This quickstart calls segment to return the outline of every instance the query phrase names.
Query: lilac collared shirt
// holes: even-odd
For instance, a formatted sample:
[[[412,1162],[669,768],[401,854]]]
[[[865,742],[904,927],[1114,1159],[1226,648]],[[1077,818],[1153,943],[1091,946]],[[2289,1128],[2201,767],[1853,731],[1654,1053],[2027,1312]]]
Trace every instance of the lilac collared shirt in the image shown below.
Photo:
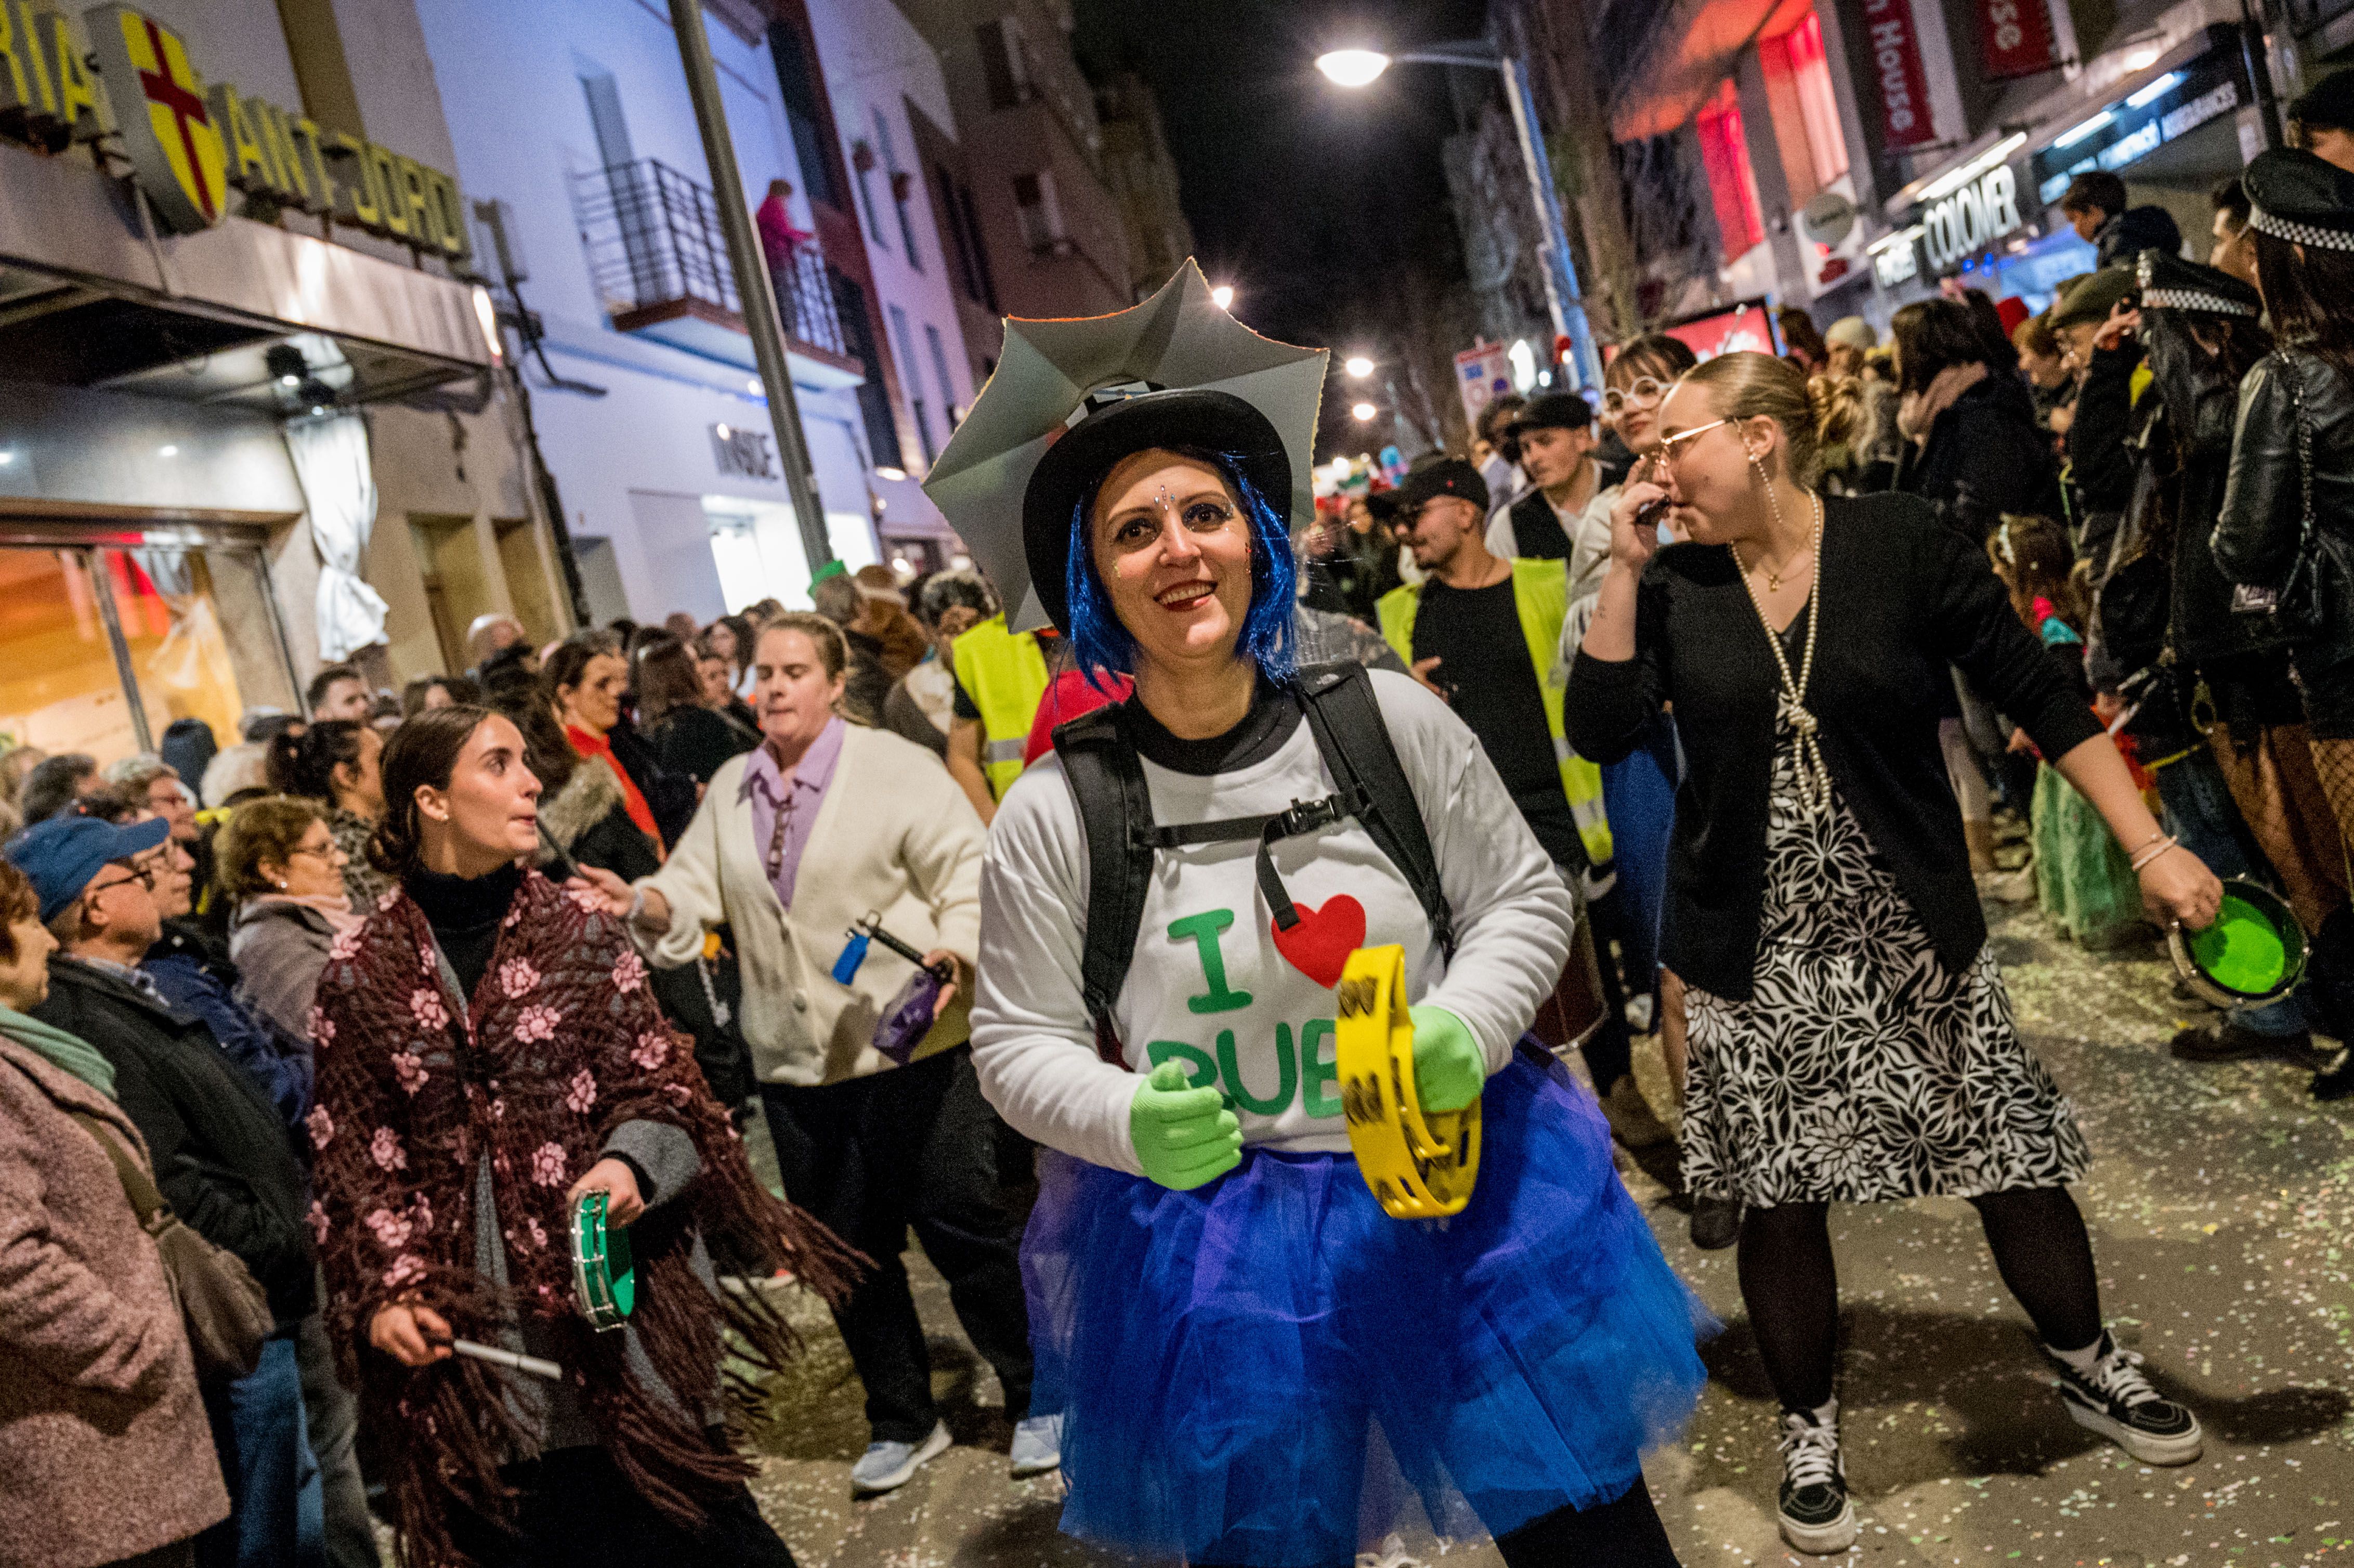
[[[779,811],[790,805],[784,825],[781,853],[769,875],[780,905],[790,909],[800,862],[841,755],[846,722],[833,717],[804,753],[790,785],[784,784],[776,760],[765,743],[749,754],[737,799],[751,802],[754,851],[767,866]]]

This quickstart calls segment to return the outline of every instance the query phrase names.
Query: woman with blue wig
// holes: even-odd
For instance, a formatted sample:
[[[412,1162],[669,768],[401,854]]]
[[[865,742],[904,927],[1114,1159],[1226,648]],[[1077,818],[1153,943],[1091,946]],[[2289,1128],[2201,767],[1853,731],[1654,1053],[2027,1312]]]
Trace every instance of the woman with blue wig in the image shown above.
[[[1640,1568],[1677,1562],[1641,1478],[1640,1453],[1681,1425],[1703,1377],[1693,1346],[1697,1312],[1617,1179],[1598,1107],[1523,1035],[1571,949],[1574,902],[1471,733],[1441,701],[1405,676],[1295,665],[1291,448],[1312,440],[1312,402],[1284,433],[1252,399],[1204,386],[1146,386],[1090,396],[1025,473],[1013,471],[1031,588],[1085,669],[1132,676],[1131,697],[1069,726],[1005,795],[985,859],[973,1058],[985,1093],[1013,1127],[1047,1148],[1023,1255],[1042,1407],[1063,1410],[1064,1531],[1116,1550],[1235,1568],[1337,1568],[1393,1535],[1494,1536],[1508,1565],[1590,1562]],[[1421,1104],[1442,1111],[1480,1103],[1485,1143],[1469,1204],[1444,1224],[1384,1213],[1352,1155],[1332,1062],[1335,983],[1351,950],[1403,946]],[[1371,829],[1378,798],[1344,793],[1318,739],[1331,680],[1371,681],[1356,758],[1388,741],[1428,842],[1419,888]],[[1080,739],[1116,754],[1149,866],[1129,882],[1136,924],[1106,985],[1088,914],[1107,887]],[[1017,510],[1002,489],[949,514],[969,531]],[[1021,398],[1009,358],[967,426],[986,429],[990,397]]]

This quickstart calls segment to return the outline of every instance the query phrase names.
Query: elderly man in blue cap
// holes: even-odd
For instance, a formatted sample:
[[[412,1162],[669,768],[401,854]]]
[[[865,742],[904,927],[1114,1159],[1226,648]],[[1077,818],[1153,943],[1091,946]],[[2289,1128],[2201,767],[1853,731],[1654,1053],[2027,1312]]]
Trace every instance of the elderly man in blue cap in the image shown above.
[[[35,885],[41,919],[61,945],[51,963],[49,993],[33,1015],[93,1044],[114,1067],[119,1101],[150,1148],[160,1190],[181,1219],[241,1260],[267,1291],[278,1323],[254,1373],[204,1393],[233,1508],[231,1518],[198,1538],[200,1563],[311,1565],[322,1560],[322,1511],[317,1471],[307,1445],[296,1349],[297,1329],[316,1307],[312,1235],[305,1221],[305,1182],[289,1131],[264,1090],[224,1053],[201,1018],[169,1002],[139,967],[163,929],[156,886],[176,874],[164,859],[170,825],[159,817],[117,826],[88,815],[65,815],[37,823],[10,840],[4,853]]]

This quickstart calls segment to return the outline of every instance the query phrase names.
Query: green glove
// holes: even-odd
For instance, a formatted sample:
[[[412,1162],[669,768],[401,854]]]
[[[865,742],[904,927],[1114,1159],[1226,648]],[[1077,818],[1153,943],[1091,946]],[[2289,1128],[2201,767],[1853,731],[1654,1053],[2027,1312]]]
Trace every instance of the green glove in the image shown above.
[[[1408,1012],[1414,1026],[1414,1055],[1417,1096],[1426,1112],[1453,1112],[1462,1110],[1479,1099],[1486,1075],[1485,1057],[1467,1026],[1450,1012],[1427,1004],[1411,1007]]]
[[[1224,1098],[1214,1087],[1189,1088],[1184,1065],[1172,1059],[1157,1065],[1133,1097],[1130,1113],[1130,1136],[1146,1177],[1169,1189],[1182,1191],[1198,1187],[1238,1165],[1242,1140],[1237,1117],[1224,1108]]]

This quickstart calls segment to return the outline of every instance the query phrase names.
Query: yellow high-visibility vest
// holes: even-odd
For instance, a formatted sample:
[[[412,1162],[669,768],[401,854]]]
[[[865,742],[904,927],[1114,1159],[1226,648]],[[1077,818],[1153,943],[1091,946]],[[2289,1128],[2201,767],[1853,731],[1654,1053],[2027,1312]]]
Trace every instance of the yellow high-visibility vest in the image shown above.
[[[1564,560],[1515,558],[1511,563],[1511,583],[1518,617],[1534,673],[1564,792],[1586,853],[1596,868],[1610,864],[1615,846],[1604,809],[1599,767],[1575,755],[1566,740],[1564,705],[1566,672],[1560,668],[1559,643],[1568,603],[1567,563]],[[1406,664],[1414,663],[1413,637],[1421,592],[1420,585],[1406,585],[1383,595],[1376,607],[1383,636]]]
[[[1049,683],[1048,670],[1036,636],[1031,633],[1012,633],[1002,613],[957,636],[952,649],[955,678],[981,715],[984,736],[981,762],[993,798],[1000,800],[1023,771],[1030,729]]]

